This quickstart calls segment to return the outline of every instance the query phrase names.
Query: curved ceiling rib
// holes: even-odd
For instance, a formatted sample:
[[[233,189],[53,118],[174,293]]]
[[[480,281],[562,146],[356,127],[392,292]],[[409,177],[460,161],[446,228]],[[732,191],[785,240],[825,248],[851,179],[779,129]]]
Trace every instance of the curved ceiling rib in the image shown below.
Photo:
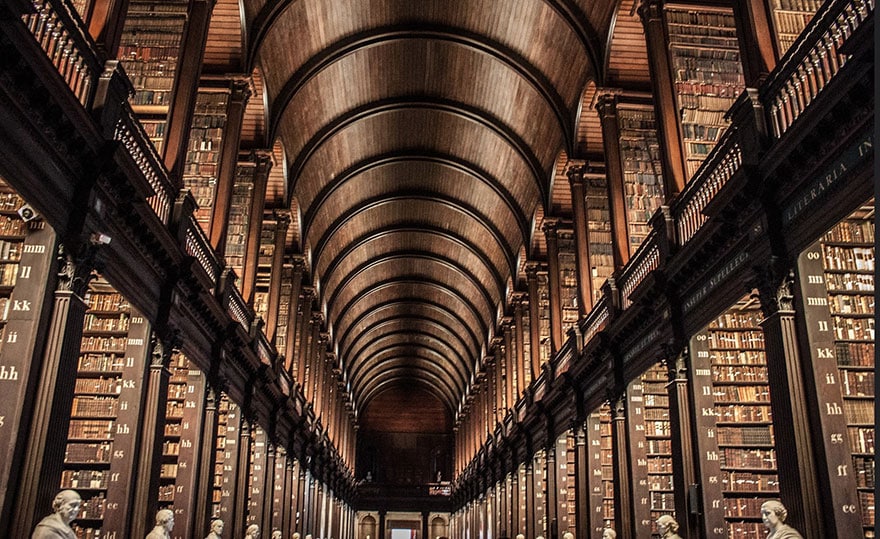
[[[241,0],[247,20],[247,65],[260,65],[264,79],[269,140],[280,140],[289,159],[287,200],[296,200],[301,213],[301,245],[308,246],[312,283],[320,282],[320,302],[358,414],[365,413],[379,395],[416,386],[436,397],[454,418],[472,385],[512,283],[518,287],[518,256],[532,241],[532,217],[551,206],[551,175],[561,150],[571,153],[576,135],[575,119],[587,79],[595,78],[601,40],[594,27],[609,11],[584,0],[470,0],[461,2],[394,0]]]

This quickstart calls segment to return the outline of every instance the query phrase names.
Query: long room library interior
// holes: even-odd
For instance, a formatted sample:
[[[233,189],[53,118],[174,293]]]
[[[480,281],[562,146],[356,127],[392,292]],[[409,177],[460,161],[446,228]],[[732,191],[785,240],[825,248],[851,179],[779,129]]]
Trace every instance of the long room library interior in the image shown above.
[[[875,335],[874,0],[0,0],[0,532],[4,538],[85,539],[858,539],[875,537]]]

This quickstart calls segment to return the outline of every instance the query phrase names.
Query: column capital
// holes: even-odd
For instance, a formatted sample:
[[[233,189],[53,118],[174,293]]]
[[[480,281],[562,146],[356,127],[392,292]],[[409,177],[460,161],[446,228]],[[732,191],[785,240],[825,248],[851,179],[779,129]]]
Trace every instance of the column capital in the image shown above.
[[[593,101],[593,105],[601,117],[610,117],[615,116],[619,97],[623,93],[623,89],[613,88],[597,88]]]
[[[231,91],[230,98],[231,101],[246,105],[253,93],[251,89],[251,84],[249,78],[243,77],[233,77],[230,83],[230,87]]]
[[[663,0],[639,0],[637,10],[637,12],[643,24],[647,24],[647,22],[654,20],[661,20],[662,16]]]
[[[525,264],[525,270],[528,280],[537,279],[537,274],[540,269],[540,264],[535,261],[527,261]]]
[[[528,294],[523,291],[515,291],[510,294],[510,302],[514,307],[521,308],[528,299]]]
[[[765,317],[769,317],[781,312],[794,312],[794,290],[795,280],[793,270],[785,267],[784,261],[772,255],[769,264],[765,266],[754,268],[752,284],[758,293],[752,296],[759,299],[761,310]]]
[[[542,229],[548,239],[553,238],[555,239],[559,229],[561,220],[557,217],[551,216],[545,216],[542,223]]]
[[[277,222],[277,226],[279,230],[286,232],[290,225],[291,221],[291,214],[290,210],[286,209],[276,209],[272,211],[275,222]]]
[[[581,161],[570,161],[565,172],[571,186],[584,185],[584,173],[587,172],[587,165]]]

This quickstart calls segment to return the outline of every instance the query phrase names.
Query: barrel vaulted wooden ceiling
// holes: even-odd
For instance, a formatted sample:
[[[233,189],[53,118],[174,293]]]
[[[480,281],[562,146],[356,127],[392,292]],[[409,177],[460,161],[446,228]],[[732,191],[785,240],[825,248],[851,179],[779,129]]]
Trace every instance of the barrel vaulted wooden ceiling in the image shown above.
[[[267,194],[267,208],[292,208],[290,250],[305,253],[336,352],[360,414],[374,397],[390,389],[420,388],[444,404],[451,418],[458,412],[512,291],[523,288],[523,258],[540,259],[544,252],[540,222],[545,214],[566,217],[572,211],[565,170],[568,157],[602,159],[598,120],[590,103],[598,87],[623,84],[642,89],[648,84],[644,40],[631,0],[218,0],[212,19],[203,74],[241,73],[254,80],[246,115],[242,147],[274,148],[275,165]]]

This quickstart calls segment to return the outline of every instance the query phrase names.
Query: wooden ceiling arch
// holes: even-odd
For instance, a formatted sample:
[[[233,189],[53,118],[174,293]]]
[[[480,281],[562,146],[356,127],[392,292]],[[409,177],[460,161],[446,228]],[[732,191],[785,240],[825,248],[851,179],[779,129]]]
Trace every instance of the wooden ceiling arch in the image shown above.
[[[556,207],[564,209],[564,165],[558,156],[581,154],[589,137],[578,129],[587,81],[603,79],[605,48],[618,0],[427,0],[416,2],[409,0],[240,0],[244,23],[239,48],[243,73],[259,69],[264,106],[263,140],[281,140],[287,163],[286,195],[272,197],[298,203],[297,243],[308,251],[307,273],[318,292],[357,411],[362,414],[376,396],[397,387],[418,386],[437,398],[454,418],[465,399],[513,282],[518,282],[522,252],[534,252],[534,226]]]

